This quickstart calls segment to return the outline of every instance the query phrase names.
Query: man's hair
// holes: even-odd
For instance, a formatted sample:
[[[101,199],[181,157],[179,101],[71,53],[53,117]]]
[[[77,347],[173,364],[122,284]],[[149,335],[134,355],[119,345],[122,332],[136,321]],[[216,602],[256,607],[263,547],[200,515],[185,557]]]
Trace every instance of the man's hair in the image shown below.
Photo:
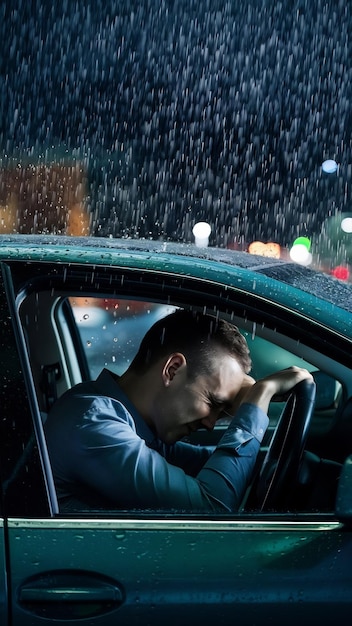
[[[222,349],[236,359],[244,372],[248,373],[251,368],[251,360],[247,343],[245,339],[237,327],[224,320],[208,314],[186,310],[178,310],[156,322],[149,330],[144,337],[137,353],[130,366],[133,371],[143,373],[159,359],[174,352],[181,352],[186,356],[189,374],[193,378],[202,373],[209,372],[212,367],[213,357],[217,347]]]

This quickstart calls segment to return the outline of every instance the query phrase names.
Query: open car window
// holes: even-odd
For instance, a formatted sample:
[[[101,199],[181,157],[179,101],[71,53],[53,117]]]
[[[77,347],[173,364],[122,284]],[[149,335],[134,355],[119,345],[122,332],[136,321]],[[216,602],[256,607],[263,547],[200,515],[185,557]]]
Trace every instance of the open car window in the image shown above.
[[[74,297],[70,296],[68,300],[73,313],[73,317],[90,379],[96,378],[105,366],[120,375],[126,370],[136,353],[144,334],[157,320],[175,311],[178,307],[147,301],[113,298],[104,298]],[[316,375],[317,367],[299,355],[299,350],[295,353],[279,344],[260,336],[260,329],[253,323],[251,331],[245,328],[249,325],[244,323],[240,329],[245,337],[250,350],[252,361],[252,369],[250,373],[257,381],[277,371],[293,366],[303,367]],[[327,423],[335,408],[341,389],[341,384],[327,373],[318,389],[321,394],[325,389],[325,396],[320,401],[318,408]],[[283,403],[270,403],[269,416],[272,425],[276,424],[283,407]],[[223,418],[219,426],[228,424],[229,419]],[[236,320],[237,324],[241,324],[241,320]]]
[[[87,362],[90,378],[96,378],[104,367],[108,367],[120,375],[126,370],[137,352],[140,343],[147,330],[159,319],[176,310],[177,307],[143,301],[112,298],[98,298],[70,297],[69,301]]]
[[[248,342],[252,358],[252,376],[259,378],[292,365],[306,368],[317,377],[318,394],[309,432],[309,449],[317,460],[323,455],[340,464],[344,458],[338,437],[329,440],[329,433],[335,426],[336,418],[343,396],[350,393],[348,368],[331,355],[319,350],[319,343],[312,334],[302,327],[303,342],[298,339],[288,308],[282,319],[272,314],[263,297],[256,302],[256,294],[242,296],[239,290],[235,295],[215,283],[204,286],[202,282],[164,275],[162,281],[156,272],[152,283],[150,274],[100,270],[87,270],[64,267],[62,271],[62,279],[56,280],[56,269],[48,279],[41,277],[35,289],[31,286],[21,291],[18,299],[19,317],[27,347],[28,360],[39,409],[39,417],[44,424],[52,405],[69,389],[80,382],[96,379],[104,367],[120,375],[126,370],[134,357],[145,333],[155,321],[179,308],[199,310],[221,316],[239,327]],[[229,417],[222,417],[211,432],[201,429],[187,437],[187,441],[196,445],[216,446],[229,423]],[[265,457],[285,403],[271,403],[269,411],[269,426],[262,443],[258,464]],[[295,512],[320,511],[320,503],[315,500],[313,504],[295,505]],[[331,496],[322,510],[332,512],[335,506]],[[116,516],[117,511],[107,510],[105,514]],[[261,512],[252,507],[250,514],[255,515]],[[235,514],[248,515],[249,511],[240,511]],[[84,294],[83,285],[91,285]],[[142,513],[134,511],[134,516]]]

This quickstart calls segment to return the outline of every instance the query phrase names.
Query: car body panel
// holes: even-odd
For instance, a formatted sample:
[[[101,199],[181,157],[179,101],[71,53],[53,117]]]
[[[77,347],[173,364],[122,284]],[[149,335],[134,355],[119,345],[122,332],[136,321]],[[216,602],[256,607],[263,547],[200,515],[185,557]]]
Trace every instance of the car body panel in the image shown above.
[[[104,625],[123,624],[175,624],[197,620],[207,623],[214,619],[220,624],[227,624],[236,612],[236,624],[254,624],[261,619],[265,605],[265,615],[271,614],[271,623],[278,624],[283,615],[288,626],[296,624],[298,619],[306,619],[314,625],[318,606],[320,624],[330,624],[337,610],[340,618],[349,616],[351,609],[350,576],[345,567],[352,557],[352,538],[335,522],[317,521],[313,522],[259,521],[223,521],[133,520],[9,520],[9,547],[14,595],[13,626],[36,625],[34,614],[41,611],[41,597],[36,577],[40,578],[45,589],[54,586],[56,572],[69,576],[73,571],[77,576],[77,586],[82,579],[82,572],[89,573],[97,579],[114,581],[121,594],[116,601],[117,606],[104,615]],[[87,586],[87,600],[76,607],[77,616],[90,618],[90,625],[100,624],[101,615],[90,617],[90,595],[92,588]],[[21,588],[29,583],[33,581],[34,592],[24,611],[21,605]],[[67,612],[60,613],[62,620],[68,619],[72,608],[67,601]],[[89,549],[95,537],[99,537],[95,550]],[[48,618],[51,608],[46,608]]]
[[[190,244],[172,244],[157,242],[126,240],[105,240],[97,238],[52,238],[48,236],[39,236],[31,238],[20,236],[6,237],[0,235],[0,260],[15,260],[20,257],[22,262],[35,262],[35,261],[98,266],[128,268],[132,267],[138,270],[188,276],[237,289],[246,292],[255,292],[257,296],[276,301],[283,306],[305,315],[312,311],[312,315],[323,323],[352,337],[352,323],[351,318],[342,307],[352,308],[352,286],[343,284],[322,274],[308,271],[307,290],[302,292],[305,282],[299,268],[292,263],[250,255],[229,250],[205,249],[200,253]],[[283,274],[285,278],[282,282],[263,273],[269,269],[278,272],[278,268],[284,268]],[[287,280],[294,282],[295,271],[301,279],[299,292],[292,283],[289,289]],[[330,298],[327,284],[332,292]],[[319,290],[322,298],[318,297]],[[250,261],[244,262],[249,257]]]

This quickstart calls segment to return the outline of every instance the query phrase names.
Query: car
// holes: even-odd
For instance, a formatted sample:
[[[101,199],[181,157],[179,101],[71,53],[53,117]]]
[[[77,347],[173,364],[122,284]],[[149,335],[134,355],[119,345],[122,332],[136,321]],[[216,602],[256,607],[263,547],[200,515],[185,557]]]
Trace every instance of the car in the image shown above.
[[[1,519],[0,550],[0,622],[5,626],[33,626],[54,622],[60,624],[119,625],[192,623],[254,625],[261,623],[279,625],[346,623],[352,613],[352,285],[292,262],[230,250],[160,241],[46,235],[0,235],[1,293],[0,407]],[[49,409],[65,391],[81,381],[94,378],[105,366],[121,374],[131,361],[147,328],[157,319],[178,308],[206,311],[234,322],[248,340],[253,362],[252,375],[256,378],[294,364],[311,370],[315,383],[293,391],[286,403],[272,403],[269,412],[270,423],[258,457],[258,466],[238,513],[196,513],[173,510],[93,510],[67,514],[60,512],[43,427]],[[189,440],[200,445],[215,445],[228,423],[224,417],[211,432],[199,430]]]

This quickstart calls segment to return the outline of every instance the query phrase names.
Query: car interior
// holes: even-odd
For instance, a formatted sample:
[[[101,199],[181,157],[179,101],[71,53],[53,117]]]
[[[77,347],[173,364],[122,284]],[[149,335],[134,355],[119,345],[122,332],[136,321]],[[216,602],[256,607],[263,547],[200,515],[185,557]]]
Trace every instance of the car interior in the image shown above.
[[[314,407],[308,423],[303,424],[298,455],[299,465],[294,478],[286,479],[280,489],[266,504],[258,504],[258,484],[261,480],[261,469],[267,458],[286,403],[271,403],[269,414],[270,424],[262,445],[254,476],[240,511],[253,513],[257,511],[334,512],[337,486],[342,464],[350,451],[352,382],[349,367],[319,337],[320,328],[312,329],[310,321],[291,319],[289,312],[259,300],[250,300],[248,294],[226,292],[223,287],[196,286],[192,281],[175,277],[150,279],[145,273],[111,272],[109,281],[105,271],[66,270],[63,280],[55,281],[53,277],[37,276],[35,280],[21,281],[17,295],[17,309],[27,353],[29,370],[35,396],[36,430],[46,471],[49,475],[49,492],[53,498],[52,511],[60,514],[55,496],[42,426],[48,412],[57,398],[69,388],[83,380],[95,378],[105,366],[119,375],[128,367],[146,330],[158,319],[180,307],[197,309],[222,316],[238,326],[247,339],[253,362],[252,375],[257,379],[275,371],[294,365],[307,368],[313,375],[316,383]],[[228,424],[228,418],[220,419],[213,431],[200,430],[190,436],[191,443],[215,446]],[[278,457],[274,455],[266,472],[265,481],[270,482],[278,465]],[[296,442],[298,428],[291,424],[292,442]],[[288,438],[284,454],[289,453],[292,447]],[[279,457],[283,452],[282,441],[279,445]]]

